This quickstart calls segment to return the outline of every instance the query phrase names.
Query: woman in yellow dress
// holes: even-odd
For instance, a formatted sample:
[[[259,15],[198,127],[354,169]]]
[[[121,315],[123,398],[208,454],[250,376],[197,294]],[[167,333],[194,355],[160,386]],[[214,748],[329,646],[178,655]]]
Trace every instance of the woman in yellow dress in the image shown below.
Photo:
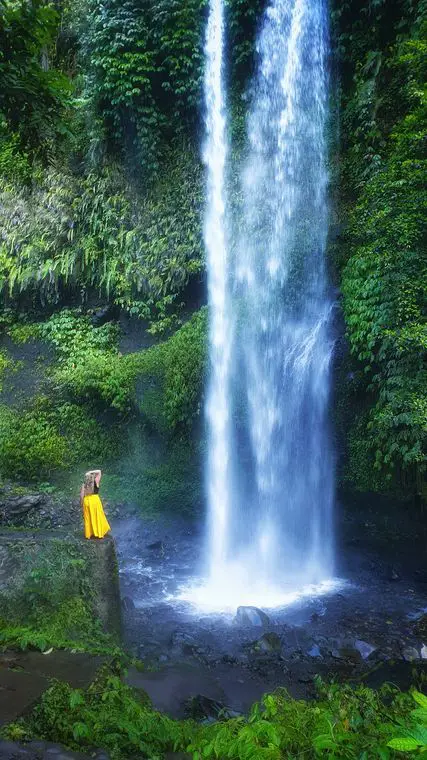
[[[101,500],[99,496],[99,487],[102,474],[100,469],[86,472],[80,495],[80,500],[83,512],[84,524],[84,532],[85,538],[89,539],[93,537],[102,539],[111,529],[104,512]]]

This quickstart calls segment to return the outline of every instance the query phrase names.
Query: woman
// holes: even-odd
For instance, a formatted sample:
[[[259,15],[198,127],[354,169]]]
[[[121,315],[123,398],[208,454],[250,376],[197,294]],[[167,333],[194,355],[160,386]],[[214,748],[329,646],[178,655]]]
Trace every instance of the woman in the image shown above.
[[[83,510],[84,526],[84,532],[85,538],[89,539],[93,537],[102,539],[111,529],[104,512],[101,500],[98,494],[100,481],[102,475],[101,470],[93,470],[86,472],[80,495],[80,502]]]

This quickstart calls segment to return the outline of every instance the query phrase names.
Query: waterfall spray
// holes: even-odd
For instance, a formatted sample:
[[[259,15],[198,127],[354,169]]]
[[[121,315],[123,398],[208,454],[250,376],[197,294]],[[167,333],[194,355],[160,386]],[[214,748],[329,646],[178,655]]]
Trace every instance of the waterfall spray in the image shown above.
[[[208,192],[205,233],[208,262],[210,313],[210,375],[207,408],[209,447],[207,471],[209,523],[208,541],[209,575],[206,585],[192,589],[186,598],[211,609],[235,608],[238,604],[256,604],[266,607],[287,604],[306,594],[326,593],[333,585],[332,515],[334,494],[334,464],[328,418],[332,348],[331,325],[332,302],[329,297],[325,260],[328,214],[327,202],[326,131],[328,88],[327,63],[328,45],[326,0],[270,0],[257,43],[258,65],[248,117],[248,156],[242,171],[242,208],[238,219],[233,219],[233,259],[228,252],[224,174],[226,161],[225,114],[221,75],[223,40],[222,0],[211,0],[207,33],[205,91],[207,112],[205,157],[208,170]]]

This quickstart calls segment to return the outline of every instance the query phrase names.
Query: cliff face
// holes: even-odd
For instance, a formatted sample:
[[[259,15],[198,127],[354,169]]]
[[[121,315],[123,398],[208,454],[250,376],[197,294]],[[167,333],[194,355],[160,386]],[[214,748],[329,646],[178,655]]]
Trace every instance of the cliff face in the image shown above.
[[[205,300],[202,230],[204,175],[201,163],[204,0],[130,2],[83,0],[66,2],[58,11],[38,0],[30,5],[5,2],[0,15],[0,46],[5,52],[0,89],[0,288],[2,292],[0,378],[14,376],[0,403],[0,472],[47,481],[83,462],[120,460],[120,469],[135,470],[130,451],[138,452],[156,492],[142,484],[139,498],[155,509],[166,500],[194,510],[197,500],[179,494],[177,480],[195,483],[200,443],[200,419],[206,328],[203,314],[169,347],[141,360],[145,370],[138,375],[137,360],[119,357],[124,314],[130,315],[147,338],[143,345],[168,339]],[[338,375],[335,411],[341,439],[340,483],[347,488],[415,496],[424,494],[426,406],[424,315],[423,218],[425,167],[422,136],[425,130],[425,3],[411,0],[331,2],[332,75],[331,172],[333,203],[330,267],[341,297],[348,350]],[[230,197],[239,214],[238,164],[245,147],[245,121],[252,74],[256,65],[254,39],[265,4],[255,0],[231,0],[227,5],[227,82],[233,157]],[[51,352],[45,360],[33,355],[33,393],[21,384],[19,347],[41,337]],[[183,489],[200,493],[200,483]],[[166,470],[171,460],[178,479]],[[148,456],[157,446],[162,455]],[[77,441],[76,430],[86,430]]]

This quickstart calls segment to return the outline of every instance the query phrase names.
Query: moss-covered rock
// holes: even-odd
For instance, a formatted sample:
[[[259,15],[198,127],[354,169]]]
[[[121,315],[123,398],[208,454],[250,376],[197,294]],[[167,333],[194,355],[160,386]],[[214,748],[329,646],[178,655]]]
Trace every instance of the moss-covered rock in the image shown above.
[[[111,538],[90,541],[56,531],[43,531],[25,532],[3,531],[0,535],[0,638],[9,643],[22,643],[22,637],[27,636],[28,642],[42,649],[46,646],[84,646],[94,648],[108,647],[109,642],[118,641],[120,636],[120,601],[117,564],[114,543]]]

